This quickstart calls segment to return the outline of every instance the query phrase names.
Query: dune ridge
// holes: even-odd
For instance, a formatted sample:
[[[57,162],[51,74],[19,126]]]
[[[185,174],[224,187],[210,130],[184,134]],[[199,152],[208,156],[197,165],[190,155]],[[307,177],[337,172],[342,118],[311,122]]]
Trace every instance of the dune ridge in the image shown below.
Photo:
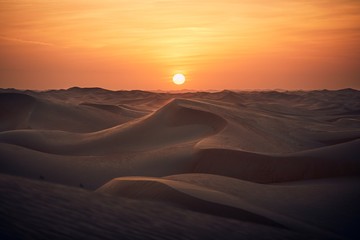
[[[233,199],[232,196],[226,196],[225,194],[206,188],[191,184],[175,181],[157,178],[141,177],[121,177],[112,180],[95,191],[98,192],[134,199],[145,199],[171,203],[178,207],[223,217],[232,218],[240,220],[244,220],[267,225],[279,227],[284,227],[279,224],[264,217],[236,207],[235,206],[240,204],[236,203],[237,199]],[[220,204],[217,199],[223,199],[225,203]]]
[[[140,239],[148,238],[153,239],[230,239],[269,239],[268,236],[286,240],[315,239],[311,236],[286,230],[248,222],[243,222],[177,208],[168,204],[139,200],[133,200],[110,196],[104,194],[87,191],[83,189],[48,183],[0,174],[0,190],[1,194],[0,203],[0,238],[5,239],[26,239],[31,238],[64,239]],[[19,201],[23,203],[19,208]],[[42,196],[37,198],[33,195]]]
[[[91,132],[102,129],[111,127],[128,121],[136,117],[123,114],[115,114],[111,112],[102,110],[103,109],[95,110],[85,105],[79,105],[68,103],[52,101],[21,93],[0,93],[0,112],[3,116],[0,121],[0,131],[8,131],[20,129],[53,130],[59,130],[73,132]]]
[[[261,183],[268,183],[294,181],[311,179],[350,176],[356,176],[360,175],[360,139],[347,142],[315,149],[288,154],[265,154],[226,149],[201,149],[197,151],[192,172],[219,174],[225,176],[233,177],[249,181]]]
[[[309,205],[301,210],[306,212],[309,215],[303,214],[303,218],[299,221],[298,217],[292,214],[289,207],[284,211],[278,203],[286,204],[281,198],[288,192],[293,192],[287,187],[265,186],[252,184],[244,181],[237,182],[238,180],[205,174],[184,174],[175,176],[169,176],[165,178],[133,177],[124,177],[114,179],[97,190],[97,192],[134,199],[143,199],[171,203],[179,207],[214,215],[248,221],[283,228],[300,231],[320,237],[338,238],[340,236],[322,222],[321,215],[324,212],[318,211],[319,217],[315,220],[310,209],[318,207],[315,204]],[[269,189],[274,189],[282,197],[276,197],[270,200],[270,204],[265,204],[257,199],[267,196],[267,194],[257,193],[262,191],[269,192]],[[235,189],[239,193],[245,189],[250,196],[242,195],[228,194]],[[305,193],[314,193],[311,185],[301,190]],[[199,177],[208,180],[204,183],[200,184],[196,181],[190,181]],[[351,191],[359,188],[359,182],[356,178]],[[359,198],[350,199],[353,207]],[[219,182],[222,183],[221,188],[212,186]],[[298,200],[293,205],[299,204]],[[318,192],[317,196],[322,196]]]
[[[65,155],[99,155],[112,154],[122,150],[141,150],[168,145],[172,145],[183,142],[194,141],[215,133],[223,128],[226,123],[222,118],[214,114],[203,111],[182,106],[182,101],[177,100],[173,100],[157,111],[149,115],[131,122],[111,128],[96,132],[85,134],[80,134],[61,131],[31,130],[25,130],[9,131],[0,133],[0,142],[17,145],[38,151],[54,154]],[[152,141],[155,135],[158,140]]]
[[[27,233],[39,237],[43,235],[32,230],[27,213],[21,211],[22,200],[30,201],[32,205],[25,205],[25,209],[31,211],[48,200],[63,196],[69,203],[55,201],[44,206],[40,211],[43,216],[35,225],[45,224],[44,236],[58,236],[52,224],[58,224],[68,231],[71,227],[64,220],[80,220],[70,232],[76,236],[90,236],[81,230],[81,224],[88,226],[89,222],[84,217],[92,207],[96,208],[93,218],[102,217],[100,229],[82,228],[87,231],[113,238],[115,233],[125,237],[124,228],[117,222],[110,223],[105,219],[113,219],[112,209],[120,214],[126,210],[118,208],[123,204],[127,206],[156,206],[158,212],[164,205],[171,213],[155,220],[163,224],[167,219],[171,222],[169,231],[157,226],[152,234],[136,221],[157,215],[137,208],[123,218],[135,220],[126,226],[134,230],[130,239],[140,239],[148,234],[156,239],[164,237],[182,239],[184,235],[170,231],[185,231],[188,238],[194,232],[190,226],[198,224],[190,218],[202,219],[204,224],[195,240],[205,236],[212,238],[236,239],[243,234],[249,238],[263,239],[255,230],[270,234],[263,238],[306,239],[358,239],[357,226],[353,223],[359,222],[360,213],[356,210],[359,199],[360,153],[360,92],[354,89],[306,91],[252,91],[182,92],[110,91],[99,88],[74,88],[60,90],[38,91],[7,89],[0,89],[0,175],[3,192],[12,194],[0,198],[17,218],[7,220],[12,227],[11,234],[20,234],[19,225]],[[75,213],[60,218],[51,213],[68,207]],[[188,219],[182,228],[175,228],[177,221],[170,216]],[[229,223],[210,230],[207,224],[223,222]],[[45,193],[44,198],[32,199],[31,193],[40,195]],[[243,231],[245,224],[254,228],[249,232]],[[234,235],[225,235],[226,231],[235,231]],[[45,222],[50,218],[54,218],[48,226]],[[222,235],[212,235],[217,229]],[[105,208],[103,201],[111,204]],[[101,209],[108,209],[104,216]],[[95,234],[92,239],[102,238]]]

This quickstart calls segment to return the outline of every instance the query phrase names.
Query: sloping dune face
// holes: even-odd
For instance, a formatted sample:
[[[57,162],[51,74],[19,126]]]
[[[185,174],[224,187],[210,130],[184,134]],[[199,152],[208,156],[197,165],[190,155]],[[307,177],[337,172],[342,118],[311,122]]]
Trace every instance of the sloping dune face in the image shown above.
[[[301,235],[306,239],[356,239],[360,237],[354,222],[359,222],[360,213],[355,210],[358,200],[360,168],[360,92],[352,89],[333,91],[293,91],[237,92],[224,90],[219,92],[160,93],[140,91],[112,91],[96,88],[73,88],[66,90],[56,90],[41,92],[0,89],[0,173],[39,180],[51,187],[54,183],[69,185],[56,193],[76,202],[79,192],[70,190],[74,187],[94,191],[89,196],[97,199],[98,194],[115,202],[129,198],[142,202],[149,201],[164,204],[180,211],[201,214],[237,222],[244,222]],[[12,211],[23,204],[20,200],[11,205]],[[15,180],[18,184],[37,185],[26,181]],[[41,188],[33,191],[53,194]],[[25,190],[19,187],[19,194],[23,194]],[[14,190],[13,194],[14,200],[18,191]],[[14,230],[19,225],[13,221]],[[58,203],[48,209],[56,208]],[[136,229],[141,232],[137,224]]]
[[[0,110],[2,117],[0,121],[0,130],[3,131],[21,129],[52,130],[59,130],[73,132],[91,132],[111,127],[144,115],[141,113],[132,116],[128,114],[123,114],[111,111],[107,108],[95,108],[80,104],[81,105],[74,104],[67,102],[62,102],[45,99],[40,98],[21,93],[0,93]],[[110,105],[110,107],[116,108],[118,107]]]
[[[33,105],[35,104],[36,100],[32,97],[25,94],[15,93],[0,93],[0,112],[1,116],[0,121],[0,131],[11,130],[21,128],[28,128],[28,120],[31,113],[33,109]]]
[[[188,108],[182,105],[182,101],[177,100],[173,100],[152,114],[133,122],[97,132],[86,134],[81,134],[53,131],[32,131],[28,130],[24,131],[16,131],[0,133],[0,141],[8,144],[12,144],[39,151],[54,154],[77,155],[101,155],[114,154],[122,151],[147,150],[181,143],[198,141],[207,136],[214,134],[224,128],[226,124],[225,120],[215,114],[196,109]]]
[[[165,239],[223,239],[227,240],[234,239],[254,239],[267,240],[269,236],[283,240],[291,240],[312,239],[311,236],[298,233],[284,229],[242,221],[238,221],[182,209],[167,204],[141,200],[131,200],[87,191],[82,189],[8,176],[0,175],[0,191],[1,195],[0,202],[0,235],[1,239],[83,239],[100,240],[133,239],[137,240],[150,239],[160,240]],[[20,201],[23,205],[19,206]]]
[[[127,177],[117,178],[112,180],[97,190],[97,192],[115,196],[119,196],[132,199],[140,199],[172,204],[178,207],[204,213],[282,228],[287,228],[304,232],[319,237],[327,237],[334,240],[341,235],[357,235],[356,230],[352,227],[353,223],[359,220],[359,213],[356,209],[357,203],[360,199],[360,194],[351,194],[360,189],[360,178],[342,178],[334,180],[329,179],[309,182],[296,182],[284,185],[266,185],[253,183],[232,178],[206,174],[181,174],[160,178],[138,177]],[[340,224],[338,220],[344,213],[347,217]],[[345,205],[339,205],[338,201],[344,201]],[[328,216],[328,211],[332,211],[332,215]],[[354,209],[357,213],[353,214]]]
[[[233,177],[249,181],[261,183],[268,183],[294,181],[312,179],[360,175],[360,153],[358,150],[360,147],[360,140],[355,140],[348,142],[336,145],[316,149],[288,154],[263,154],[247,152],[237,150],[219,149],[207,149],[199,150],[196,154],[196,159],[194,162],[193,171],[197,172],[217,174],[225,176]]]
[[[238,205],[236,200],[225,194],[209,189],[186,183],[163,179],[132,177],[134,178],[122,178],[114,179],[97,190],[97,192],[134,199],[143,199],[170,203],[178,207],[214,215],[241,220],[250,221],[273,226],[282,227],[281,225],[267,218],[236,207]],[[225,204],[220,200],[224,200]]]
[[[220,131],[226,126],[227,122],[221,117],[213,113],[202,110],[207,109],[205,104],[200,104],[196,102],[191,101],[182,99],[174,99],[168,104],[164,107],[159,110],[157,114],[162,115],[156,118],[163,118],[163,120],[167,126],[178,126],[196,124],[200,125],[202,124],[212,128],[214,134]]]

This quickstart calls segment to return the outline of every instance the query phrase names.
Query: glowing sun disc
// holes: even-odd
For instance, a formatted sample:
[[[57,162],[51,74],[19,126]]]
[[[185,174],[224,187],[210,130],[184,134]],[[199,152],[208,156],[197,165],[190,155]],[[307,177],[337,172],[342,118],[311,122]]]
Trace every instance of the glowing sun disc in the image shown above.
[[[185,76],[184,75],[179,73],[180,74],[175,74],[173,77],[173,82],[178,85],[184,84],[185,80]]]

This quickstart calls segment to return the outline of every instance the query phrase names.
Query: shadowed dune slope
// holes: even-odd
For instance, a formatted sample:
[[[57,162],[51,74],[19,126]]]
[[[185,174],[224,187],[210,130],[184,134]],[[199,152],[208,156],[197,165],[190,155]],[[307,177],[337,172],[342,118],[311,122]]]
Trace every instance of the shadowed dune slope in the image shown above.
[[[220,199],[223,197],[226,203],[226,197],[229,197],[231,203],[234,199],[230,196],[226,196],[220,192],[215,192],[209,189],[190,184],[175,181],[156,178],[142,177],[124,177],[114,179],[98,189],[97,192],[134,199],[143,199],[170,203],[175,206],[182,208],[214,215],[241,220],[254,222],[273,226],[282,227],[281,225],[264,217],[233,206],[230,204],[222,204]]]
[[[100,156],[73,156],[52,154],[40,152],[14,145],[0,143],[0,172],[34,179],[38,179],[41,177],[47,181],[78,187],[81,183],[87,189],[92,189],[94,190],[114,178],[122,176],[148,176],[159,177],[187,172],[191,171],[192,161],[192,143],[180,144],[173,146],[166,147],[143,152],[127,152],[114,155]]]
[[[125,118],[128,117],[130,121],[130,119],[142,117],[148,113],[148,111],[143,111],[127,108],[124,106],[109,105],[107,104],[89,103],[85,102],[80,104],[81,105],[88,106],[100,109],[106,111],[108,111],[115,114],[119,114]]]
[[[199,124],[206,125],[212,128],[214,132],[212,133],[216,133],[222,130],[227,124],[225,120],[221,117],[213,113],[206,111],[206,104],[194,101],[182,99],[173,99],[167,104],[158,110],[152,115],[149,119],[162,122],[168,126],[179,126],[184,125]]]
[[[3,131],[15,129],[28,128],[28,119],[32,111],[33,107],[36,102],[35,98],[25,94],[15,93],[0,93],[0,131]]]
[[[182,174],[163,178],[135,177],[126,177],[114,179],[97,190],[99,192],[127,198],[149,200],[170,203],[178,207],[209,214],[280,227],[286,227],[301,232],[311,233],[317,236],[335,238],[344,234],[353,235],[356,229],[350,220],[356,220],[356,214],[350,211],[359,199],[357,195],[349,198],[348,194],[360,189],[359,179],[343,181],[342,185],[337,183],[317,183],[303,187],[275,186],[269,186],[251,183],[235,179],[213,175],[201,174]],[[323,220],[330,207],[338,204],[343,207],[334,211],[334,218],[330,220]],[[338,229],[332,229],[336,227],[334,222],[338,217],[347,216],[348,227],[345,223]],[[315,200],[320,200],[328,205],[322,206]],[[344,186],[337,194],[331,188],[339,189]],[[293,196],[293,202],[287,202],[291,199],[286,194]],[[338,193],[344,193],[343,199],[339,197]],[[307,206],[301,205],[307,201]],[[298,198],[299,193],[303,198]],[[344,203],[350,205],[340,205]]]
[[[251,223],[238,221],[194,212],[182,209],[178,209],[168,204],[133,200],[90,192],[85,190],[15,177],[0,175],[0,239],[87,239],[91,240],[104,239],[140,239],[226,239],[267,239],[271,236],[277,239],[319,239],[309,236],[282,229]]]
[[[188,183],[218,191],[223,192],[236,197],[243,201],[284,216],[304,222],[310,225],[315,226],[343,237],[348,237],[352,239],[358,239],[360,236],[357,225],[360,220],[360,210],[357,206],[360,199],[360,177],[330,178],[282,183],[274,185],[264,184],[260,184],[222,176],[207,174],[181,174],[164,177],[164,179]]]
[[[242,151],[238,150],[218,149],[201,149],[196,152],[193,168],[193,172],[217,174],[260,183],[268,183],[323,178],[360,175],[360,140],[353,141],[311,150],[287,154],[269,155]]]
[[[12,131],[0,133],[0,142],[16,145],[47,153],[63,155],[108,155],[123,151],[146,150],[187,142],[197,141],[207,136],[214,134],[222,129],[226,124],[225,120],[214,114],[197,109],[193,109],[183,106],[183,102],[190,102],[186,101],[173,100],[157,111],[143,118],[121,125],[98,132],[83,134],[55,131],[42,131],[24,130]]]
[[[135,115],[129,116],[129,114],[124,115],[119,112],[112,112],[105,109],[92,107],[64,102],[56,102],[31,96],[21,93],[0,93],[0,113],[2,117],[0,119],[0,131],[6,131],[20,129],[60,130],[74,132],[92,132],[108,128],[133,119],[139,117],[139,115]]]

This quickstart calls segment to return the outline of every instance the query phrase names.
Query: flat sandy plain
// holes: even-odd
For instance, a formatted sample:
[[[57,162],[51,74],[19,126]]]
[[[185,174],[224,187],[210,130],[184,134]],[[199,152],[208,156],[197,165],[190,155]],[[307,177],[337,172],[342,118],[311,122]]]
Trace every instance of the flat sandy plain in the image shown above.
[[[162,93],[139,91],[110,91],[98,88],[75,88],[65,90],[35,91],[0,89],[0,239],[360,239],[360,91],[349,89],[333,91],[271,91]]]

